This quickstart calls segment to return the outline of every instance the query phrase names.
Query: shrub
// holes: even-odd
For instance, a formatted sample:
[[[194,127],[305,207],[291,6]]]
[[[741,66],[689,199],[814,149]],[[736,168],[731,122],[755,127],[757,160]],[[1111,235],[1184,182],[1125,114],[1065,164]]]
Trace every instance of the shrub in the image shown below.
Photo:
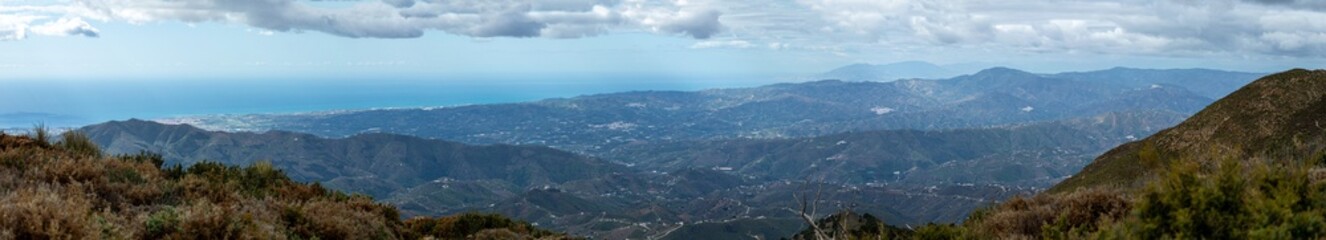
[[[978,211],[971,216],[966,225],[974,229],[977,234],[990,238],[1042,238],[1047,233],[1057,233],[1074,231],[1081,232],[1090,232],[1096,230],[1098,222],[1104,219],[1118,219],[1123,217],[1129,212],[1130,206],[1129,200],[1122,190],[1108,188],[1080,189],[1070,194],[1045,194],[1030,198],[1016,197],[988,210]]]
[[[1257,162],[1248,167],[1228,158],[1213,168],[1204,169],[1198,164],[1189,162],[1178,165],[1164,178],[1145,190],[1137,200],[1138,209],[1126,223],[1127,234],[1143,238],[1274,238],[1307,239],[1320,238],[1326,234],[1326,186],[1309,178],[1310,167],[1299,163],[1272,164]]]
[[[494,214],[467,213],[453,216],[438,218],[416,218],[406,221],[405,225],[411,232],[425,236],[443,239],[464,239],[472,237],[486,230],[494,230],[499,229],[506,231],[484,233],[483,237],[493,237],[508,232],[531,238],[538,238],[557,237],[561,235],[544,230],[540,230],[525,222],[516,221]]]
[[[78,131],[67,131],[61,135],[61,141],[56,145],[68,151],[83,156],[89,156],[99,158],[102,156],[102,151],[87,135]]]
[[[245,168],[238,178],[240,185],[244,187],[245,192],[253,196],[264,196],[271,192],[276,187],[290,183],[288,177],[281,171],[275,168],[270,162],[264,161],[260,161]]]
[[[304,238],[337,239],[374,239],[395,238],[399,231],[394,229],[399,222],[393,221],[378,221],[382,219],[396,219],[394,218],[384,218],[384,211],[395,211],[388,206],[375,203],[365,198],[354,198],[347,201],[341,201],[326,199],[322,199],[305,202],[299,202],[285,203],[281,217],[286,225],[291,226],[293,236]]]
[[[21,171],[26,170],[29,160],[33,157],[30,151],[26,151],[16,150],[14,151],[6,151],[0,152],[0,166],[1,166]]]
[[[1014,198],[985,213],[977,214],[961,227],[970,230],[969,235],[980,238],[1105,239],[1319,239],[1326,236],[1326,180],[1319,176],[1326,171],[1318,166],[1320,155],[1312,155],[1298,160],[1239,159],[1227,158],[1204,162],[1188,160],[1173,161],[1164,174],[1145,188],[1132,194],[1115,190],[1091,190],[1065,194],[1046,194],[1032,198]]]
[[[912,235],[911,239],[922,240],[936,240],[959,239],[964,239],[968,238],[965,229],[959,226],[951,224],[927,224],[916,229]]]
[[[106,174],[111,182],[116,183],[124,183],[141,184],[147,182],[140,174],[136,169],[124,168],[118,168],[116,169],[109,169]]]
[[[98,230],[91,227],[93,223],[88,221],[90,217],[91,205],[88,201],[78,196],[75,189],[48,187],[25,188],[10,192],[0,197],[0,217],[0,233],[11,235],[3,237],[14,239],[51,239],[58,238],[83,239],[97,236]]]
[[[136,154],[130,154],[118,155],[114,157],[126,161],[152,163],[155,167],[159,168],[163,167],[164,159],[162,155],[156,153],[150,152],[144,150]]]
[[[180,213],[179,230],[176,235],[180,239],[233,239],[243,230],[241,225],[237,224],[234,218],[236,211],[204,200],[185,206]]]
[[[0,217],[0,239],[283,239],[387,239],[416,238],[425,234],[417,233],[400,220],[399,212],[391,206],[375,202],[366,196],[329,190],[317,184],[303,184],[292,181],[270,163],[260,162],[247,167],[229,166],[212,162],[202,162],[186,168],[178,165],[163,168],[160,154],[142,153],[102,159],[87,153],[75,136],[55,145],[43,144],[32,137],[0,135]],[[466,236],[506,238],[509,232],[524,236],[562,236],[522,223],[494,215],[483,217],[417,219],[411,221],[453,226],[444,229],[464,230]],[[429,230],[428,234],[454,236],[450,233]]]
[[[145,237],[152,239],[158,239],[175,232],[178,231],[180,221],[178,212],[172,207],[166,207],[151,214],[145,224],[146,230]]]
[[[42,123],[38,123],[33,126],[33,128],[29,134],[29,137],[36,141],[38,143],[44,146],[48,146],[50,142],[50,135],[48,127]]]

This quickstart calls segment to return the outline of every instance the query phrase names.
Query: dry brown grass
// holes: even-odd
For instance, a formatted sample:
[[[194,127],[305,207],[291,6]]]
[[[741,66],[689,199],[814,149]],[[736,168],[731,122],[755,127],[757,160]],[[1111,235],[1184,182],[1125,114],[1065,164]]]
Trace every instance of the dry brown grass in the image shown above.
[[[323,188],[319,185],[294,182],[269,164],[239,167],[211,163],[197,164],[188,168],[160,167],[160,157],[151,155],[105,156],[86,144],[48,144],[25,137],[0,134],[0,239],[353,239],[395,239],[450,235],[455,232],[416,232],[401,220],[396,209],[363,196],[352,196]],[[460,234],[468,238],[506,238],[515,235],[517,240],[536,232],[542,236],[562,236],[533,228],[522,223],[481,229]]]
[[[55,185],[41,185],[8,192],[0,197],[0,238],[13,239],[82,239],[91,238],[99,235],[91,221],[91,204],[85,199],[81,197],[77,186],[66,187]]]
[[[1099,223],[1111,221],[1126,216],[1130,209],[1130,200],[1122,190],[1102,188],[1090,188],[1067,194],[1043,194],[1030,198],[1016,197],[982,213],[976,215],[966,224],[977,237],[1007,239],[1042,239],[1045,231],[1062,232],[1075,230],[1088,232],[1095,230]]]

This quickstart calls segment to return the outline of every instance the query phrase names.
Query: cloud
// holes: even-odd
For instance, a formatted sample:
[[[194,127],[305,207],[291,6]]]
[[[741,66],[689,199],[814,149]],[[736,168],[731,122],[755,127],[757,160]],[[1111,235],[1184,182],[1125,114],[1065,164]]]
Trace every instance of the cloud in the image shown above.
[[[712,10],[697,12],[682,12],[672,19],[658,24],[658,27],[665,31],[669,32],[686,34],[698,39],[706,39],[717,33],[721,30],[721,25],[719,21],[720,12]]]
[[[1288,7],[1297,8],[1309,9],[1322,10],[1326,10],[1326,1],[1314,0],[1246,0],[1244,1],[1255,3]]]
[[[58,20],[40,25],[34,26],[30,29],[31,32],[38,35],[55,36],[74,36],[97,37],[99,36],[99,31],[88,23],[78,18],[63,18]]]
[[[533,37],[540,36],[542,31],[548,24],[544,22],[536,21],[530,18],[528,14],[530,7],[526,5],[487,17],[481,24],[474,27],[470,30],[469,34],[473,36],[484,37],[496,37],[500,36],[517,37]]]
[[[1326,0],[1004,0],[763,0],[741,1],[707,0],[499,0],[468,1],[434,0],[365,0],[352,2],[297,0],[50,0],[53,4],[26,6],[0,6],[0,39],[14,40],[36,35],[98,36],[99,32],[85,21],[144,23],[169,21],[190,23],[209,22],[244,25],[269,32],[319,32],[350,38],[414,38],[435,32],[474,37],[582,38],[607,34],[642,32],[698,39],[691,48],[747,48],[758,46],[779,50],[814,51],[845,55],[878,53],[917,54],[938,51],[974,51],[1019,54],[1053,53],[1179,57],[1326,57]],[[36,30],[40,24],[54,25]]]
[[[406,8],[411,7],[415,4],[415,0],[383,0],[383,2],[389,5],[399,8]]]
[[[736,40],[714,41],[710,41],[702,41],[694,43],[690,48],[696,49],[717,48],[750,48],[756,46],[749,42],[740,40]],[[771,48],[775,48],[779,45],[770,45]]]
[[[37,18],[33,16],[12,16],[0,15],[0,40],[17,40],[26,38],[26,33],[29,24]]]
[[[724,33],[716,41],[742,40],[756,45],[785,44],[807,48],[818,46],[828,52],[845,52],[850,53],[952,51],[1004,52],[1009,54],[1052,53],[1161,56],[1165,57],[1254,56],[1326,57],[1326,20],[1326,1],[1308,0],[1060,0],[1056,1],[1028,0],[991,1],[978,0],[796,0],[791,3],[776,1],[759,1],[755,3],[727,3],[715,8],[723,11]]]
[[[79,18],[63,18],[55,20],[50,20],[46,17],[42,16],[28,15],[8,15],[0,14],[0,41],[6,41],[21,40],[33,35],[40,36],[75,36],[98,37],[100,31],[83,20]]]
[[[10,12],[20,11],[27,15],[70,16],[108,22],[113,21],[135,23],[170,21],[190,23],[212,22],[241,24],[274,32],[319,32],[349,38],[418,38],[431,31],[474,37],[530,37],[573,38],[594,36],[615,31],[645,31],[703,39],[722,31],[719,11],[681,2],[646,0],[552,0],[542,1],[520,0],[456,1],[432,0],[389,0],[353,2],[293,0],[72,0],[56,8],[36,6],[9,7]],[[84,27],[73,33],[93,37],[99,32],[80,21],[59,23]],[[0,16],[6,16],[5,7],[0,5]],[[0,31],[17,32],[17,26]]]

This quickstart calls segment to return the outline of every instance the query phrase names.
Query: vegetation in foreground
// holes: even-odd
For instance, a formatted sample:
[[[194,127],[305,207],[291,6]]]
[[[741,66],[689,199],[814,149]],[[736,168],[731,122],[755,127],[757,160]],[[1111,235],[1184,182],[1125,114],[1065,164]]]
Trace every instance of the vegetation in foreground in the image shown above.
[[[962,224],[933,224],[902,232],[893,231],[882,234],[868,230],[854,230],[845,235],[840,231],[833,233],[832,239],[1319,239],[1326,236],[1326,166],[1326,155],[1319,154],[1296,161],[1273,161],[1266,159],[1253,159],[1242,161],[1231,158],[1212,161],[1175,161],[1159,178],[1136,192],[1110,188],[1087,188],[1068,193],[1044,194],[1028,198],[1018,198],[975,212]]]
[[[382,239],[564,239],[569,237],[496,215],[468,214],[437,218],[415,218],[402,221],[396,209],[361,195],[349,195],[324,188],[317,184],[304,184],[292,181],[281,171],[266,163],[242,167],[206,162],[186,167],[179,166],[163,167],[161,156],[149,153],[115,156],[106,156],[85,136],[77,132],[66,132],[56,142],[45,129],[39,127],[27,136],[16,136],[0,133],[0,239]]]
[[[1016,198],[972,214],[960,225],[928,225],[906,233],[902,238],[926,239],[1326,239],[1326,153],[1326,127],[1322,127],[1321,120],[1326,118],[1326,70],[1295,69],[1264,77],[1214,103],[1179,125],[1136,142],[1125,144],[1106,153],[1078,173],[1040,195],[1029,198]],[[839,239],[880,239],[879,235],[840,234]]]

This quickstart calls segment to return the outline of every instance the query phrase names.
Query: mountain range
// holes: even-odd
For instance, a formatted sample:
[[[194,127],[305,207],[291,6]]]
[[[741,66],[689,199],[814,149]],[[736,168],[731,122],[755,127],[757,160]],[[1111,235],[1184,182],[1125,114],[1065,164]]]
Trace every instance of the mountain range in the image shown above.
[[[973,210],[1016,195],[1031,194],[1070,176],[1097,155],[1118,144],[1142,138],[1177,123],[1257,75],[1207,70],[1169,70],[1115,69],[1083,73],[1035,74],[1007,68],[992,68],[969,75],[937,80],[909,79],[887,82],[850,82],[830,80],[737,89],[718,89],[693,92],[630,92],[521,103],[436,108],[351,111],[280,115],[235,115],[195,117],[163,120],[177,125],[135,120],[104,123],[79,129],[111,153],[160,152],[169,164],[190,164],[206,159],[231,164],[249,164],[263,159],[288,172],[294,180],[318,182],[335,189],[365,193],[401,208],[406,215],[437,215],[476,211],[500,213],[571,234],[613,239],[697,239],[754,234],[768,239],[791,236],[802,223],[788,208],[798,194],[821,189],[828,209],[855,209],[896,225],[960,221]]]
[[[946,66],[940,66],[932,63],[920,61],[906,61],[886,64],[871,64],[861,63],[848,65],[833,69],[827,72],[815,75],[814,78],[819,79],[837,79],[847,81],[880,81],[884,82],[905,79],[934,79],[949,78],[976,71],[981,69],[972,69],[960,65]]]
[[[1230,91],[1256,78],[1256,74],[1223,72],[1211,70],[1161,70],[1121,69],[1069,74],[1035,74],[1007,68],[992,68],[969,75],[937,80],[912,79],[889,82],[849,82],[830,80],[735,89],[717,89],[693,92],[657,91],[615,93],[521,103],[414,109],[393,109],[292,114],[223,115],[168,119],[167,122],[186,123],[209,130],[242,131],[282,130],[308,133],[326,137],[345,137],[360,133],[381,132],[449,140],[472,144],[518,144],[543,145],[574,152],[596,155],[620,145],[676,141],[812,137],[855,131],[907,129],[924,130],[979,128],[1031,122],[1090,117],[1105,113],[1136,110],[1161,110],[1192,114],[1216,99],[1188,89],[1203,89],[1213,96]],[[1113,76],[1129,79],[1116,82],[1108,80]],[[1192,80],[1175,81],[1175,77]]]
[[[643,238],[691,232],[690,228],[710,226],[780,224],[779,231],[761,233],[769,237],[786,236],[798,220],[782,209],[794,193],[818,186],[834,192],[826,201],[856,204],[892,222],[919,223],[934,221],[954,221],[972,209],[1012,195],[1030,193],[1034,189],[996,185],[948,184],[928,185],[877,185],[811,182],[793,179],[757,179],[752,176],[711,168],[683,168],[667,171],[632,168],[612,162],[540,146],[485,145],[477,146],[391,134],[369,133],[334,140],[292,132],[238,133],[207,131],[185,125],[170,125],[138,120],[128,120],[93,125],[78,130],[113,154],[128,154],[144,151],[162,153],[166,165],[216,161],[227,164],[244,165],[267,162],[289,174],[293,180],[318,183],[333,189],[364,193],[397,206],[407,215],[444,215],[474,211],[495,212],[570,233],[589,236]]]
[[[764,180],[795,179],[820,179],[824,181],[857,184],[875,183],[940,184],[996,184],[1025,187],[1047,187],[1076,172],[1091,159],[1108,149],[1178,123],[1185,115],[1167,111],[1140,111],[1136,112],[1116,112],[1085,118],[992,128],[924,131],[914,130],[890,130],[843,133],[818,137],[783,139],[741,139],[681,142],[647,145],[627,145],[602,155],[608,158],[629,160],[640,168],[667,171],[689,168],[723,169],[738,174]]]
[[[202,160],[213,160],[236,165],[248,165],[258,161],[267,161],[286,172],[298,181],[319,182],[330,187],[377,196],[382,196],[399,189],[441,179],[468,180],[496,179],[520,188],[561,183],[574,180],[586,179],[626,171],[623,166],[546,147],[501,145],[473,146],[458,143],[387,134],[362,134],[340,139],[329,139],[307,134],[278,131],[259,133],[231,133],[206,131],[186,125],[168,125],[139,120],[107,122],[78,129],[111,153],[131,153],[146,151],[163,155],[167,164],[191,165]]]

